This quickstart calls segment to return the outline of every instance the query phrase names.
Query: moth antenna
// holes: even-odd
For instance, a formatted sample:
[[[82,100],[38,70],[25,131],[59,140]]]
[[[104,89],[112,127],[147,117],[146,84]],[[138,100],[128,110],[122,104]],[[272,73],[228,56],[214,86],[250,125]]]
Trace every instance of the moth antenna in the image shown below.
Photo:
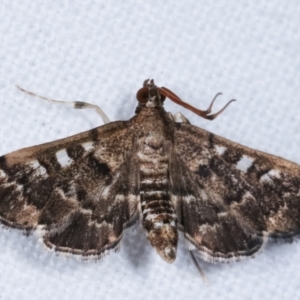
[[[214,119],[224,111],[229,105],[231,103],[237,100],[235,99],[233,99],[229,101],[220,111],[216,113],[211,115],[207,115],[205,118],[209,120],[213,120]]]
[[[220,92],[218,93],[217,93],[210,104],[208,108],[208,109],[204,112],[208,114],[211,113],[211,109],[212,109],[214,103],[218,96],[220,96],[223,94]]]
[[[24,89],[18,85],[16,85],[16,88],[25,93],[33,97],[46,101],[50,103],[54,103],[63,105],[71,107],[77,109],[94,109],[101,117],[104,123],[105,124],[110,123],[110,120],[109,119],[99,106],[92,104],[84,102],[78,101],[71,102],[56,100],[48,98],[45,97],[34,93]]]
[[[207,286],[208,284],[209,286],[209,281],[205,275],[205,274],[201,268],[197,260],[192,251],[193,250],[189,250],[189,252],[194,263],[195,264],[198,271],[201,277]]]
[[[172,101],[181,106],[206,119],[211,120],[215,119],[215,118],[223,112],[231,102],[236,101],[235,99],[230,100],[220,111],[214,114],[210,115],[212,107],[216,99],[219,95],[222,95],[222,93],[219,93],[214,97],[207,110],[200,110],[185,102],[180,98],[173,92],[165,87],[160,87],[162,88],[158,88],[159,92],[166,97],[167,97]]]

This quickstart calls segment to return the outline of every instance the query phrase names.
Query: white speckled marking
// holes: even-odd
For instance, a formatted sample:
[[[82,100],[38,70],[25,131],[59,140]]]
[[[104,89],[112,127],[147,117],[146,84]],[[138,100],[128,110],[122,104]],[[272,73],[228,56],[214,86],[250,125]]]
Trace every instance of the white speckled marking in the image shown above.
[[[157,214],[153,213],[155,214],[148,214],[145,219],[149,221],[154,221],[154,219],[159,215]]]
[[[200,194],[202,198],[202,200],[207,201],[209,199],[207,193],[206,194],[205,190],[201,189],[200,192]]]
[[[112,183],[104,188],[103,192],[102,193],[102,198],[107,199],[108,196],[112,187],[113,187],[119,178],[120,174],[121,173],[117,173],[114,178]]]
[[[226,217],[228,216],[228,212],[221,212],[217,214],[219,218]]]
[[[71,165],[71,164],[73,161],[68,155],[65,149],[61,149],[63,150],[60,150],[56,152],[56,156],[57,160],[61,166],[63,168],[67,166]]]
[[[261,176],[260,178],[260,182],[274,183],[275,182],[271,179],[275,178],[279,179],[281,176],[280,177],[280,172],[277,170],[273,169],[271,170],[267,173]]]
[[[80,145],[87,151],[91,151],[90,150],[94,149],[94,142],[87,142]]]
[[[145,214],[151,211],[153,209],[151,209],[147,208],[149,209],[144,209],[143,212],[143,214]],[[146,203],[146,202],[145,201],[145,203]]]
[[[172,222],[171,220],[170,226],[175,227],[176,227],[176,224],[174,220]]]
[[[271,177],[270,177],[268,173],[267,173],[263,175],[262,175],[259,180],[260,180],[260,182],[274,183],[273,182],[273,181]]]
[[[215,145],[215,149],[218,154],[221,155],[227,150],[227,148],[223,146]]]
[[[117,194],[119,195],[116,195],[115,200],[117,202],[121,202],[125,201],[125,196],[121,194]]]
[[[278,180],[281,176],[280,175],[280,171],[273,169],[269,171],[268,174],[272,177],[278,178]]]
[[[0,169],[0,178],[4,178],[8,176],[6,174],[4,171]]]
[[[164,185],[168,183],[167,179],[165,178],[161,179],[151,178],[146,178],[142,180],[141,183],[146,184],[157,183]]]
[[[164,249],[164,251],[165,255],[169,255],[171,253],[175,252],[175,247],[168,247]]]
[[[160,228],[164,225],[163,222],[154,222],[154,224],[153,224],[155,229]]]
[[[192,202],[190,201],[195,201],[196,200],[194,196],[192,195],[187,195],[189,196],[185,196],[183,197],[185,202],[188,203]]]
[[[241,159],[237,162],[236,167],[238,169],[244,172],[246,172],[248,169],[252,164],[254,160],[254,159],[246,155],[243,155]]]
[[[40,164],[37,160],[34,160],[32,161],[28,164],[31,168],[35,170],[35,176],[49,177],[48,176],[46,168],[41,165]]]

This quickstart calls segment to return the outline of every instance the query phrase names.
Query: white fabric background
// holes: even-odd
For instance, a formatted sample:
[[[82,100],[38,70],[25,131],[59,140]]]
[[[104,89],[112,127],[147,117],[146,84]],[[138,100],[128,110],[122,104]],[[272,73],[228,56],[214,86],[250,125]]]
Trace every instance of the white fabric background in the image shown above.
[[[166,103],[166,109],[174,113],[181,110],[193,124],[235,141],[300,163],[300,93],[300,2],[275,0],[246,1],[173,1],[169,0],[159,1],[29,1],[1,0],[0,8],[0,155],[20,148],[58,139],[101,125],[101,120],[93,111],[81,111],[49,104],[28,96],[15,89],[15,83],[42,95],[67,101],[80,100],[98,104],[112,120],[128,119],[133,115],[136,104],[135,95],[145,78],[154,78],[157,84],[167,86],[192,105],[205,109],[218,91],[224,93],[215,106],[215,112],[232,98],[238,99],[218,118],[212,122],[200,118],[174,104]],[[26,237],[18,230],[0,229],[0,299],[185,299],[299,299],[300,244],[268,244],[264,252],[253,259],[231,264],[210,264],[202,262],[202,267],[210,281],[210,286],[205,286],[189,256],[181,235],[177,258],[174,264],[168,266],[152,249],[141,229],[125,231],[121,253],[108,255],[103,261],[87,263],[56,255],[46,250],[35,236]]]

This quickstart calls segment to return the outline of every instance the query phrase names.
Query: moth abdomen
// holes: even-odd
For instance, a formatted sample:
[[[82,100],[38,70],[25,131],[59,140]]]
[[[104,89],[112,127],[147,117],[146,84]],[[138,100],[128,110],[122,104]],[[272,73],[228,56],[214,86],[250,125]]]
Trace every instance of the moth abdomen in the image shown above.
[[[154,176],[154,173],[151,177],[147,176],[143,179],[143,172],[141,172],[141,184],[140,188],[141,200],[142,225],[146,232],[147,237],[151,244],[157,251],[163,259],[170,263],[173,262],[176,257],[176,251],[178,239],[177,224],[177,217],[173,208],[168,190],[169,183],[167,178],[167,174],[164,176]]]
[[[143,224],[148,226],[144,227],[148,231],[162,226],[165,224],[169,224],[176,227],[177,218],[175,214],[174,210],[169,200],[162,200],[150,199],[146,200],[147,197],[144,192],[142,199],[142,205],[141,203],[143,218]],[[161,194],[165,194],[163,191]],[[156,193],[159,194],[161,193]]]
[[[170,263],[174,261],[176,257],[176,251],[178,239],[177,224],[177,218],[173,208],[171,204],[170,199],[166,200],[159,200],[155,199],[160,195],[165,198],[169,195],[165,192],[158,192],[150,193],[144,192],[141,196],[142,219],[142,223],[143,227],[146,231],[147,237],[151,244],[157,251],[163,259]],[[155,198],[149,198],[153,195]]]

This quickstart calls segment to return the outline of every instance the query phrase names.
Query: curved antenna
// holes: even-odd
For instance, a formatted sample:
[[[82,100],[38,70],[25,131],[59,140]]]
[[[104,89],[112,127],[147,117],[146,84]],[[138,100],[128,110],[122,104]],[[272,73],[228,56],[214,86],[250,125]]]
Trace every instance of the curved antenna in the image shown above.
[[[207,110],[200,110],[185,102],[181,99],[173,92],[165,87],[160,87],[162,88],[158,88],[159,92],[163,95],[167,97],[172,101],[181,106],[206,119],[211,120],[215,119],[215,118],[223,112],[231,102],[236,101],[235,99],[230,100],[221,110],[214,114],[210,114],[214,103],[216,99],[219,95],[222,95],[222,93],[219,93],[214,97]]]

